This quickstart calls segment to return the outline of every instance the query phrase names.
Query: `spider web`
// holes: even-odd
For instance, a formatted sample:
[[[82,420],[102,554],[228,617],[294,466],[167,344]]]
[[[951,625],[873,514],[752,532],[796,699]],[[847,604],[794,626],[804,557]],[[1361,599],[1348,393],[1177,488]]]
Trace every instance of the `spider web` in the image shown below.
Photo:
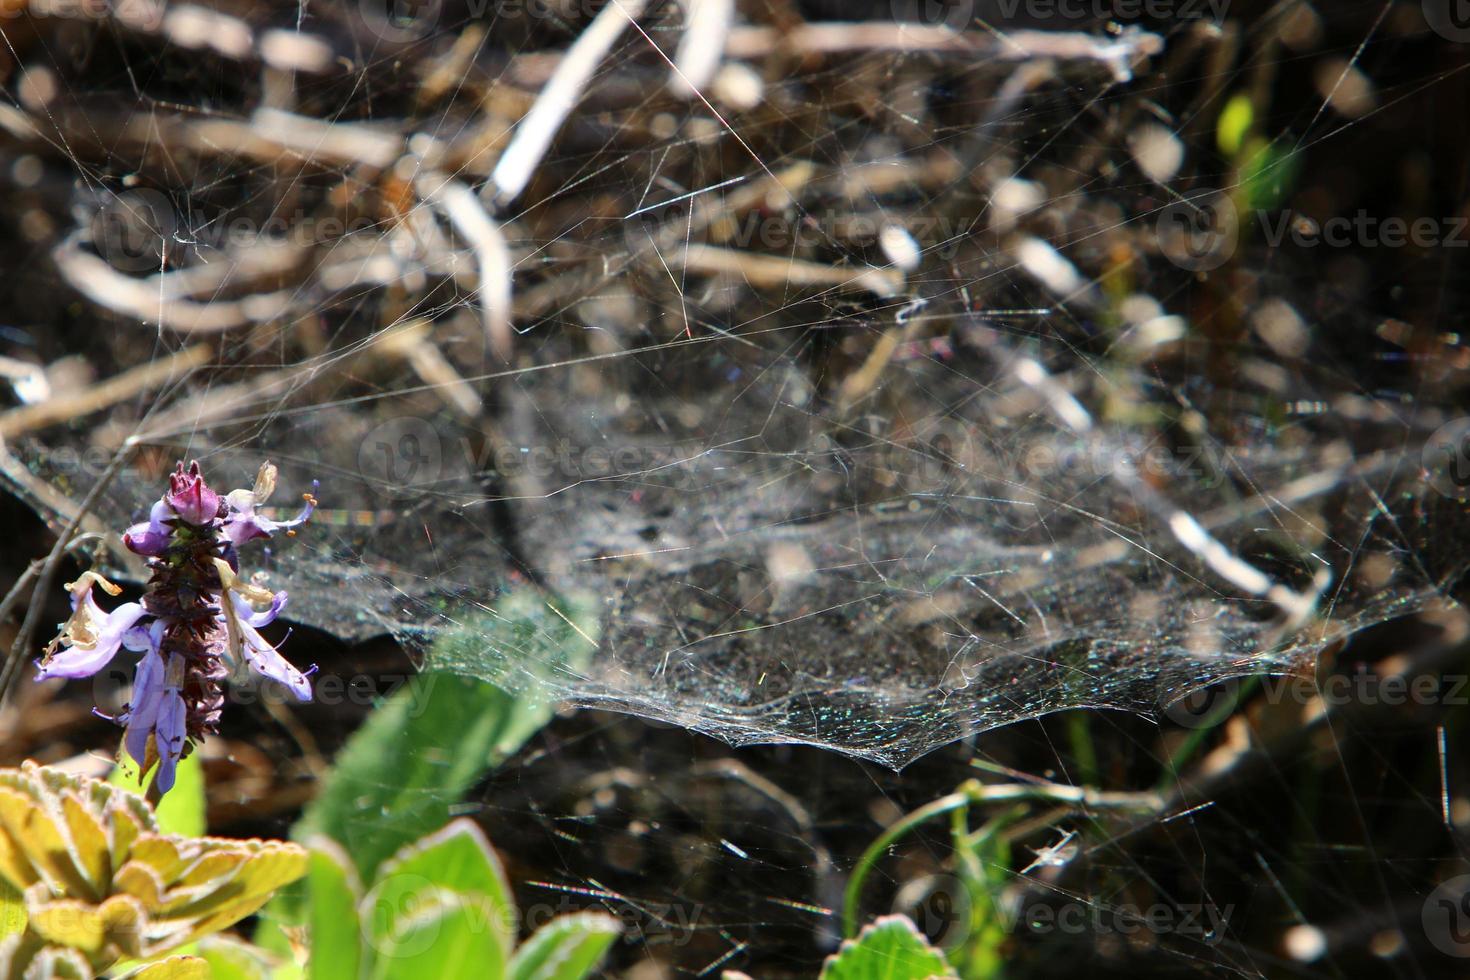
[[[612,30],[616,4],[584,23],[527,26],[525,43],[436,45],[342,9],[313,11],[301,33],[219,12],[108,25],[98,38],[127,46],[161,41],[260,66],[260,85],[220,86],[196,119],[92,54],[106,83],[142,99],[146,124],[112,125],[72,90],[8,123],[14,138],[82,163],[81,134],[110,149],[109,167],[85,166],[51,256],[65,285],[118,318],[108,344],[125,368],[154,369],[154,380],[106,406],[111,422],[90,436],[25,429],[12,438],[13,483],[40,507],[66,517],[51,488],[76,501],[127,439],[133,455],[93,511],[112,530],[142,515],[174,458],[198,458],[215,484],[246,485],[262,459],[277,463],[285,491],[319,482],[320,518],[263,562],[271,586],[290,590],[290,616],[352,640],[389,632],[436,663],[532,695],[625,711],[742,743],[804,742],[898,766],[970,733],[1077,706],[1155,713],[1196,688],[1234,676],[1307,670],[1330,644],[1435,603],[1466,566],[1451,538],[1463,509],[1425,477],[1432,437],[1453,409],[1367,387],[1347,365],[1355,340],[1314,328],[1286,303],[1221,336],[1169,312],[1201,256],[1171,244],[1166,219],[1198,189],[1242,190],[1202,161],[1163,176],[1138,147],[1152,61],[1186,34],[958,36],[941,24],[910,50],[852,46],[798,85],[753,72],[775,43],[760,27],[728,31],[727,67],[693,98],[668,92],[687,70],[681,10],[659,6]],[[589,648],[540,659],[478,639],[505,594],[531,590],[572,603]],[[512,167],[541,99],[597,31],[612,34],[589,68],[593,82],[520,183]],[[117,164],[163,146],[165,160],[124,181]],[[415,86],[388,86],[398,58],[416,65]],[[191,78],[182,67],[149,82],[169,92]],[[117,547],[105,559],[139,572]],[[1238,263],[1259,246],[1241,234]]]

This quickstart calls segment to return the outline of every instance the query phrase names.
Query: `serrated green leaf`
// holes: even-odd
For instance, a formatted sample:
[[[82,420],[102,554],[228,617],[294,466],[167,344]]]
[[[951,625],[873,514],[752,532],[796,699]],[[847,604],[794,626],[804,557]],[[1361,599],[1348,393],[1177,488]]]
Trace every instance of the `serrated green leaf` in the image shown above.
[[[361,966],[362,936],[356,908],[363,894],[349,857],[329,838],[317,837],[310,842],[311,855],[307,879],[308,898],[307,917],[310,951],[307,973],[308,980],[357,980]]]
[[[421,980],[428,977],[473,977],[479,980],[501,980],[505,975],[507,952],[494,928],[489,928],[485,918],[486,912],[474,898],[445,892],[430,896],[413,914],[395,919],[391,931],[372,940],[376,955],[371,976],[376,980]]]
[[[956,977],[942,952],[930,945],[909,919],[895,915],[880,917],[862,930],[856,939],[845,941],[838,952],[826,960],[820,975],[821,980],[927,980],[934,977]]]
[[[492,649],[549,671],[585,661],[592,651],[589,632],[595,617],[555,606],[541,593],[529,591],[506,596],[493,611],[467,621],[463,629],[442,636],[429,654],[428,667],[379,706],[340,752],[321,791],[292,831],[298,841],[319,833],[340,842],[352,856],[363,881],[371,881],[379,864],[400,848],[441,827],[451,818],[453,805],[484,773],[514,752],[551,717],[555,703],[549,692],[523,687],[514,695],[490,682],[500,678],[486,664],[485,650]]]
[[[579,913],[559,917],[538,930],[518,949],[511,962],[509,973],[511,980],[582,980],[594,971],[612,944],[621,935],[621,925],[612,917],[596,913]]]

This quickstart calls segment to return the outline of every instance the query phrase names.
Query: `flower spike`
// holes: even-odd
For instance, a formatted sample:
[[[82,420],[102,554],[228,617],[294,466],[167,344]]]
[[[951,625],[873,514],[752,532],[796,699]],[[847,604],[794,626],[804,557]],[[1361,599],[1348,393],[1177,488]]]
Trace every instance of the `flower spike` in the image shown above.
[[[37,663],[37,679],[87,677],[103,669],[125,649],[138,655],[131,702],[112,720],[124,727],[123,749],[145,772],[156,764],[155,786],[160,794],[172,788],[178,763],[204,736],[216,732],[224,698],[222,686],[231,665],[244,664],[259,675],[284,685],[301,701],[311,701],[310,673],[297,670],[257,631],[272,622],[288,602],[286,591],[271,592],[238,577],[238,546],[283,530],[290,535],[311,516],[317,500],[307,492],[303,511],[292,521],[272,521],[256,513],[274,489],[277,469],[268,462],[261,465],[253,488],[221,495],[207,484],[197,461],[186,467],[180,462],[169,478],[168,490],[152,505],[147,520],[131,526],[123,533],[124,546],[148,559],[153,573],[142,602],[123,603],[108,613],[93,598],[94,587],[116,597],[122,590],[93,571],[68,584],[73,613]]]

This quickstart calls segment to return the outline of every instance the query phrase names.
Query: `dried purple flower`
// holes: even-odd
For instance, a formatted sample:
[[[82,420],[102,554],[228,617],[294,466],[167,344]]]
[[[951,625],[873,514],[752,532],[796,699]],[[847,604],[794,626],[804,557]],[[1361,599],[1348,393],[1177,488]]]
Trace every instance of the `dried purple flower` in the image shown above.
[[[151,508],[148,521],[129,527],[122,537],[127,548],[148,558],[152,574],[142,603],[125,603],[108,614],[91,597],[94,585],[115,596],[121,590],[93,571],[69,584],[73,613],[38,663],[37,679],[86,677],[104,668],[124,648],[139,654],[132,700],[114,720],[126,728],[123,747],[145,772],[157,761],[155,784],[160,794],[173,787],[176,765],[204,736],[216,732],[223,701],[223,682],[231,670],[245,664],[256,673],[285,685],[302,702],[312,698],[309,676],[289,664],[257,630],[273,621],[288,600],[285,591],[273,593],[238,578],[237,546],[284,530],[288,535],[309,518],[317,501],[308,493],[300,516],[278,523],[255,513],[274,489],[276,470],[269,462],[261,466],[253,489],[234,491],[224,497],[208,487],[196,461],[186,470],[181,462],[170,477],[168,491]]]

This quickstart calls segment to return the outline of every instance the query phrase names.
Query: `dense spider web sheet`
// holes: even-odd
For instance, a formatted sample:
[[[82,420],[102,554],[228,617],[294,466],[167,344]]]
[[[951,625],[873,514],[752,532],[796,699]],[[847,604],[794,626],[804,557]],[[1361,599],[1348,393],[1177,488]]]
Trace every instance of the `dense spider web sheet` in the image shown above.
[[[497,493],[488,493],[470,432],[435,409],[423,386],[369,395],[368,411],[335,380],[314,384],[304,404],[257,402],[249,420],[192,431],[176,448],[240,484],[263,456],[278,462],[287,489],[319,479],[325,517],[268,557],[270,585],[290,588],[292,617],[352,638],[388,631],[424,648],[447,631],[459,638],[444,666],[582,704],[611,706],[740,741],[802,741],[898,764],[969,732],[1077,705],[1151,711],[1210,681],[1252,672],[1303,669],[1328,643],[1429,602],[1447,569],[1425,564],[1432,498],[1421,481],[1417,456],[1395,448],[1354,453],[1339,435],[1304,424],[1276,444],[1147,455],[1159,437],[1134,427],[1104,426],[1085,437],[1050,419],[1043,399],[996,367],[989,348],[892,366],[885,392],[912,422],[903,433],[858,413],[846,418],[813,408],[814,396],[780,332],[731,341],[687,342],[661,352],[510,374]],[[559,652],[464,639],[497,634],[488,618],[502,592],[531,589],[523,561],[551,594],[568,598],[597,649]],[[1172,507],[1185,508],[1222,544],[1313,604],[1294,612],[1227,582],[1165,526]],[[113,522],[138,514],[155,490],[139,481],[102,508]],[[1149,492],[1131,470],[1174,466]],[[632,398],[620,381],[656,379]],[[1000,342],[988,327],[974,328],[985,345]],[[508,523],[524,556],[506,548]]]
[[[568,194],[595,177],[637,204],[620,217],[576,220],[579,253],[544,259],[557,237],[507,234],[525,290],[567,294],[518,325],[510,362],[484,343],[477,310],[486,298],[439,288],[404,313],[386,313],[360,281],[347,306],[322,282],[294,287],[300,320],[274,321],[248,340],[227,339],[206,369],[181,372],[94,443],[134,436],[140,448],[93,510],[112,529],[143,514],[172,458],[198,458],[216,483],[245,486],[263,458],[280,466],[281,500],[319,480],[322,514],[263,560],[270,586],[291,591],[290,616],[352,640],[390,632],[438,663],[533,695],[625,710],[737,742],[804,742],[898,765],[968,733],[1075,706],[1155,711],[1205,683],[1253,672],[1306,670],[1323,649],[1365,627],[1424,608],[1465,568],[1453,538],[1461,506],[1425,482],[1423,445],[1452,411],[1366,392],[1309,347],[1286,359],[1254,339],[1222,378],[1207,342],[1156,362],[1146,335],[1169,327],[1162,312],[1110,323],[1088,273],[1074,286],[1024,238],[941,257],[937,241],[908,278],[876,247],[842,256],[853,282],[764,285],[698,266],[691,195],[721,201],[796,160],[758,152],[701,164],[696,180],[659,182],[659,155],[673,139],[596,166],[567,149],[548,163]],[[577,620],[585,650],[505,642],[494,621],[503,595],[538,590]],[[78,436],[46,434],[11,447],[33,475],[76,501],[101,468],[77,465]],[[1069,148],[1086,144],[1074,105],[1029,110],[1002,100],[1015,130],[1062,118]],[[812,187],[841,183],[865,162],[901,161],[898,138],[820,167]],[[1145,234],[1162,196],[1134,215],[1107,208],[1086,237]],[[190,346],[166,329],[131,325],[158,364]],[[365,264],[387,236],[377,226],[345,235],[338,252]],[[82,223],[56,252],[61,265],[100,250]],[[171,240],[196,243],[212,221],[185,212]],[[1109,96],[1115,77],[1086,73],[1084,107]],[[918,191],[907,182],[876,206],[906,208]],[[799,216],[816,208],[771,195],[761,204]],[[402,274],[414,290],[436,273],[429,260]],[[1036,156],[1028,145],[1001,177],[1017,176]],[[433,207],[418,202],[410,213],[432,226]],[[987,67],[1001,86],[1014,68]]]

